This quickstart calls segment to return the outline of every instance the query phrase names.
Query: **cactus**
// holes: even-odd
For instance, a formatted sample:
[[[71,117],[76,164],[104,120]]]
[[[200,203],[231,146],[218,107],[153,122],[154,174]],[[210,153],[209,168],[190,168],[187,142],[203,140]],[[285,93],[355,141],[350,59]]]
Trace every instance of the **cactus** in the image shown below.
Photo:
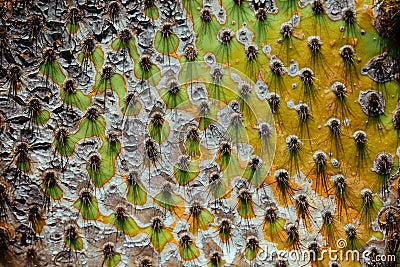
[[[51,1],[37,0],[0,2],[0,170],[0,266],[74,265],[83,266],[397,266],[399,262],[400,196],[399,170],[400,96],[399,48],[400,2],[396,0],[236,0]],[[348,250],[359,252],[360,258],[346,258]],[[290,253],[304,256],[304,251],[309,256],[289,260]],[[326,251],[338,250],[336,259]],[[278,250],[287,252],[277,258]]]

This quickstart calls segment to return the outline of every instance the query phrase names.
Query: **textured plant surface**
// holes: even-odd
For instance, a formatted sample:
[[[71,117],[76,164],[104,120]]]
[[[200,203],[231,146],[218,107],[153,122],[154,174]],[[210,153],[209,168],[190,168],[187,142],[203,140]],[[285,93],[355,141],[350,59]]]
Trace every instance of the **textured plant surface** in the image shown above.
[[[398,50],[400,2],[393,0],[250,0],[196,0],[88,1],[54,0],[18,1],[0,1],[0,171],[0,266],[332,266],[397,266],[400,261],[399,244],[400,229],[399,140],[400,123]],[[359,252],[360,258],[347,257],[346,251]],[[329,255],[328,250],[339,251]]]

